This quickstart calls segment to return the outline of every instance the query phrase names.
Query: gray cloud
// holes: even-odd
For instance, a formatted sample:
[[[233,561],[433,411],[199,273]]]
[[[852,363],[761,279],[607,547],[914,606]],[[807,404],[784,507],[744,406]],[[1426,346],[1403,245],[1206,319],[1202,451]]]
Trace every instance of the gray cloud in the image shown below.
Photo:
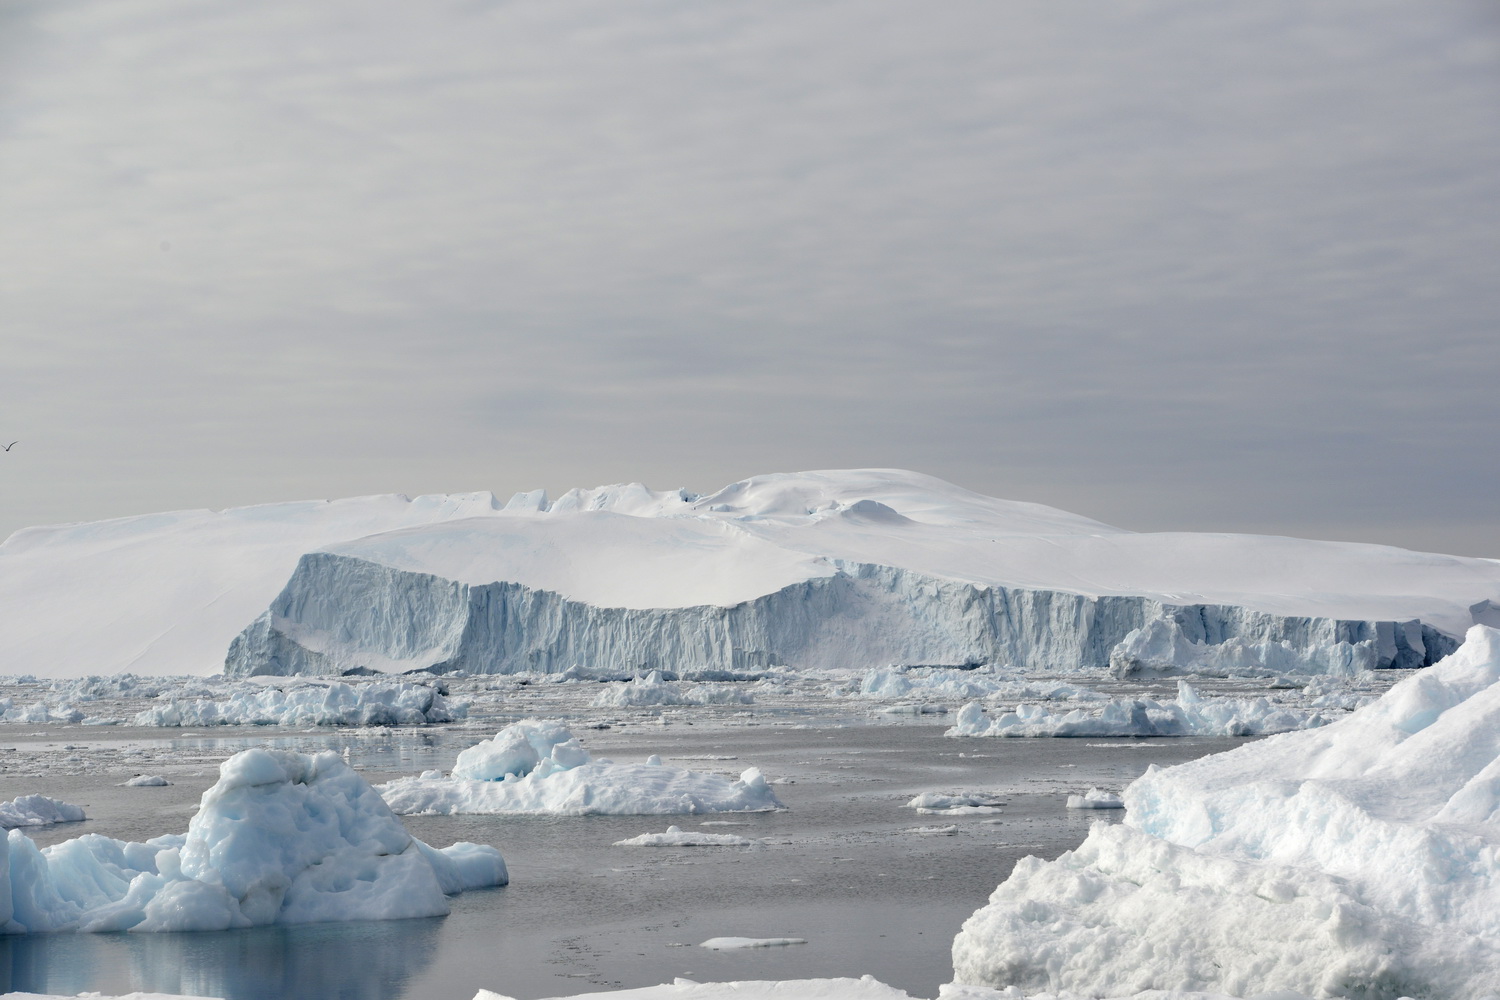
[[[866,464],[911,466],[998,495],[1048,502],[1130,527],[1282,531],[1500,555],[1495,453],[1500,182],[1500,37],[1491,6],[1477,2],[1208,5],[1197,3],[754,3],[266,3],[239,7],[170,0],[71,0],[0,7],[0,296],[7,358],[0,372],[0,432],[24,440],[1,466],[0,530],[31,523],[361,492],[557,488],[623,479],[706,488],[755,472]]]

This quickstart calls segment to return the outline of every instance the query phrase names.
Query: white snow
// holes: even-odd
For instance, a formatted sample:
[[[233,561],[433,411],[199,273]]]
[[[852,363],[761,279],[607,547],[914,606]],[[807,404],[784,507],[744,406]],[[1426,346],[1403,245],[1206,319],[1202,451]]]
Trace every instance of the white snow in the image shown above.
[[[1325,728],[1287,734],[1169,769],[1150,771],[1124,791],[1125,823],[1094,826],[1083,845],[1050,863],[1026,858],[963,927],[952,948],[957,982],[1101,995],[1163,989],[1219,991],[1236,996],[1283,989],[1315,996],[1478,998],[1500,992],[1500,631],[1476,625],[1452,657],[1397,684],[1378,701]]]
[[[700,943],[700,947],[716,950],[735,950],[755,948],[777,947],[806,944],[806,939],[787,937],[755,938],[727,936],[711,938]]]
[[[0,803],[0,828],[11,828],[48,825],[57,823],[83,821],[86,817],[81,807],[39,794],[22,795],[7,802]]]
[[[1147,698],[1117,698],[1100,705],[1054,707],[1023,703],[1011,710],[988,716],[979,702],[970,702],[961,709],[947,735],[955,737],[1107,737],[1130,736],[1240,736],[1273,734],[1325,726],[1337,712],[1277,704],[1266,698],[1204,698],[1187,681],[1178,680],[1178,698],[1164,703]]]
[[[250,749],[222,763],[218,782],[205,792],[186,833],[133,844],[91,833],[41,850],[17,830],[0,845],[0,870],[9,869],[9,878],[0,884],[0,925],[6,933],[213,930],[269,924],[385,919],[447,914],[447,896],[470,888],[506,884],[506,867],[494,847],[462,843],[438,851],[412,838],[369,785],[332,751],[311,755],[282,750]]]
[[[655,763],[619,763],[591,756],[559,721],[531,719],[510,725],[491,738],[459,753],[451,777],[401,778],[379,786],[380,793],[395,812],[405,815],[494,814],[622,814],[653,815],[772,810],[783,808],[758,768],[745,769],[736,781],[717,775]]]
[[[615,842],[612,846],[621,847],[750,847],[761,846],[762,841],[731,834],[717,834],[698,831],[682,831],[677,825],[670,825],[664,833],[645,833],[635,837]]]
[[[626,485],[571,492],[550,503],[540,494],[521,494],[502,508],[489,493],[285,503],[215,512],[187,511],[19,531],[0,546],[0,659],[10,671],[55,676],[121,672],[210,674],[221,669],[232,640],[277,599],[305,553],[381,568],[368,579],[341,578],[351,588],[383,575],[386,596],[398,601],[415,573],[458,588],[504,583],[615,613],[624,632],[609,641],[641,645],[670,609],[731,609],[792,587],[848,580],[827,617],[785,624],[758,653],[767,662],[962,663],[1006,649],[1017,667],[1105,659],[1133,628],[1144,630],[1120,655],[1140,662],[1179,621],[1159,608],[1095,602],[1119,596],[1167,605],[1225,605],[1252,611],[1214,611],[1201,621],[1213,636],[1183,633],[1182,653],[1199,666],[1351,670],[1423,641],[1422,629],[1395,624],[1417,619],[1457,636],[1500,590],[1500,561],[1416,553],[1387,547],[1249,535],[1130,532],[1039,505],[987,498],[917,473],[876,469],[757,476],[703,497]],[[330,595],[295,592],[266,623],[278,640],[246,651],[236,668],[267,670],[294,645],[323,661],[397,670],[443,662],[459,639],[441,630],[462,625],[420,608],[410,646],[391,641],[409,623],[394,612],[371,615],[386,632],[363,634],[369,623],[319,618]],[[711,614],[677,624],[700,666],[734,667],[719,620]],[[566,669],[566,657],[599,649],[552,638],[556,648],[517,651],[505,669]],[[1052,633],[1020,631],[995,639],[992,600],[1020,615],[1019,622],[1068,625]],[[1356,642],[1324,619],[1387,623]],[[1253,613],[1311,617],[1311,622],[1282,625]],[[605,657],[576,655],[572,661],[606,666]]]

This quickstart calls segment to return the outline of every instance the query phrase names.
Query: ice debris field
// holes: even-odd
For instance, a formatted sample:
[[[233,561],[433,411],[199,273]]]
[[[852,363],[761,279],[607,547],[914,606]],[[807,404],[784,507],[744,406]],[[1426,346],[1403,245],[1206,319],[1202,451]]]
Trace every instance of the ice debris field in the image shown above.
[[[582,822],[585,817],[763,815],[787,808],[775,775],[732,752],[616,762],[588,751],[574,731],[705,725],[727,734],[774,719],[782,724],[932,727],[959,757],[1015,741],[1071,737],[1128,758],[1139,740],[1241,740],[1242,746],[1106,787],[1075,785],[1055,806],[1090,825],[1060,856],[1022,858],[954,936],[944,1000],[1045,998],[1483,998],[1500,992],[1500,562],[1353,544],[1241,535],[1131,532],[1046,507],[994,499],[899,469],[758,476],[705,495],[628,485],[546,494],[385,497],[174,513],[21,531],[0,545],[0,723],[34,737],[66,733],[44,759],[1,749],[0,772],[19,795],[1,804],[0,923],[6,933],[201,931],[438,916],[461,891],[505,885],[511,874],[496,847],[464,841],[433,849],[402,823]],[[58,777],[80,781],[107,764],[116,796],[168,795],[207,765],[219,770],[182,832],[133,842],[90,832],[67,840],[39,833],[93,818],[89,809],[45,794]],[[867,977],[693,980],[577,997],[894,999],[916,995]],[[933,785],[905,790],[904,844],[962,841],[1015,809],[1012,795]],[[678,851],[731,864],[798,848],[795,841],[708,830],[706,820],[605,839],[602,849],[653,863]],[[440,731],[463,748],[438,767],[366,780],[348,753],[397,730]],[[267,745],[216,756],[200,738],[191,754],[139,734],[184,732],[349,734],[343,755]],[[705,952],[807,952],[819,946],[815,935],[695,938]]]

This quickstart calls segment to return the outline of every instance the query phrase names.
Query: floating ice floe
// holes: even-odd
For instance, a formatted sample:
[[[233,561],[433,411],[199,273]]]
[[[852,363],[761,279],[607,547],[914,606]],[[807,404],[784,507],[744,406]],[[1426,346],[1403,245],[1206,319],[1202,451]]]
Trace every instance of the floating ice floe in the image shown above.
[[[283,923],[389,919],[447,914],[447,896],[471,888],[504,884],[508,880],[504,863],[495,848],[463,842],[438,851],[411,837],[368,783],[332,752],[311,754],[252,748],[223,762],[218,782],[205,793],[186,833],[134,844],[91,833],[41,850],[17,830],[0,844],[0,871],[9,871],[8,883],[0,883],[0,927],[7,933],[70,931],[198,931]]]
[[[947,794],[923,792],[906,803],[906,808],[912,808],[920,815],[983,815],[1001,812],[1002,801],[994,795],[982,793],[969,793]]]
[[[615,842],[612,846],[621,847],[751,847],[762,846],[762,841],[731,834],[717,834],[694,831],[685,832],[675,825],[670,825],[664,833],[647,833],[631,838]]]
[[[699,684],[684,684],[664,680],[660,671],[652,671],[643,677],[636,677],[627,683],[607,685],[593,701],[593,708],[611,708],[669,706],[747,705],[755,702],[752,693],[735,688],[721,685]]]
[[[984,670],[942,669],[911,669],[888,667],[868,670],[860,682],[859,696],[867,698],[884,699],[909,697],[940,698],[952,701],[998,698],[1037,700],[1105,700],[1107,696],[1085,687],[1042,680],[1028,680],[998,677]]]
[[[122,787],[165,787],[170,786],[171,782],[161,775],[137,775],[122,783]]]
[[[736,782],[722,776],[665,765],[657,758],[645,764],[619,763],[592,757],[560,722],[532,719],[509,725],[493,738],[462,751],[449,778],[427,773],[419,777],[398,779],[379,786],[380,793],[397,814],[622,814],[655,815],[774,810],[783,807],[757,768],[745,769]]]
[[[225,725],[341,726],[392,726],[450,722],[465,715],[464,706],[450,706],[440,691],[429,685],[395,681],[379,681],[355,683],[304,681],[271,688],[243,682],[233,683],[225,694],[214,698],[167,698],[136,715],[134,723],[141,726],[186,727]]]
[[[7,802],[0,803],[0,828],[12,828],[49,825],[64,822],[76,822],[86,819],[85,812],[81,807],[39,794],[20,796]]]
[[[712,938],[700,943],[700,947],[716,950],[734,950],[756,948],[778,947],[807,944],[806,939],[789,937],[755,938],[727,936]]]
[[[865,976],[860,979],[845,978],[777,981],[745,981],[714,983],[700,983],[680,977],[670,984],[620,991],[596,992],[551,1000],[914,1000],[905,992]],[[472,1000],[512,1000],[501,994],[481,989]]]
[[[980,702],[966,703],[945,735],[953,737],[1099,737],[1122,736],[1235,736],[1266,735],[1324,726],[1340,713],[1314,709],[1301,709],[1275,704],[1266,698],[1204,698],[1188,682],[1179,680],[1177,699],[1163,703],[1148,699],[1114,699],[1098,708],[1054,708],[1033,704],[1020,704],[1012,711],[987,716]]]
[[[1026,858],[965,925],[952,946],[957,982],[1098,995],[1161,989],[1220,991],[1237,997],[1288,989],[1314,996],[1479,998],[1500,992],[1500,631],[1475,625],[1456,654],[1392,687],[1380,700],[1325,728],[1273,738],[1169,769],[1149,771],[1125,790],[1125,823],[1095,826],[1081,846],[1052,862]]]
[[[1069,796],[1065,806],[1070,809],[1121,809],[1125,808],[1123,797],[1097,788],[1090,788],[1087,792],[1081,795],[1074,794]]]

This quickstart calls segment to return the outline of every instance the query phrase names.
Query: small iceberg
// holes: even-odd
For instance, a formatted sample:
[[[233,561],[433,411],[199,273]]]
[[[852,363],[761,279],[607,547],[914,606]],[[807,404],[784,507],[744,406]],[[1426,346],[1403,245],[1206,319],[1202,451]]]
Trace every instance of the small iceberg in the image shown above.
[[[719,834],[699,832],[684,832],[678,826],[670,825],[664,833],[647,833],[631,838],[615,842],[612,846],[621,847],[755,847],[762,846],[762,841],[731,834]]]
[[[403,815],[448,815],[452,814],[659,815],[768,811],[784,808],[758,768],[745,769],[737,780],[662,764],[656,756],[646,763],[622,764],[591,756],[559,721],[530,719],[507,726],[493,738],[462,751],[449,778],[428,771],[419,777],[397,779],[380,786],[379,791],[394,812]]]
[[[32,794],[18,797],[7,802],[0,803],[0,828],[12,829],[19,827],[29,827],[81,821],[87,817],[81,807],[39,794]]]
[[[43,849],[17,830],[0,842],[0,870],[10,874],[0,885],[0,927],[4,933],[219,930],[263,925],[436,916],[449,912],[447,896],[472,888],[506,884],[508,873],[497,849],[463,842],[438,851],[411,837],[370,785],[333,752],[308,754],[256,748],[236,754],[221,765],[219,781],[205,792],[186,833],[133,844],[92,833]]]
[[[1067,809],[1125,809],[1124,799],[1119,795],[1096,788],[1090,788],[1087,792],[1081,795],[1074,794],[1069,796],[1066,803]]]

